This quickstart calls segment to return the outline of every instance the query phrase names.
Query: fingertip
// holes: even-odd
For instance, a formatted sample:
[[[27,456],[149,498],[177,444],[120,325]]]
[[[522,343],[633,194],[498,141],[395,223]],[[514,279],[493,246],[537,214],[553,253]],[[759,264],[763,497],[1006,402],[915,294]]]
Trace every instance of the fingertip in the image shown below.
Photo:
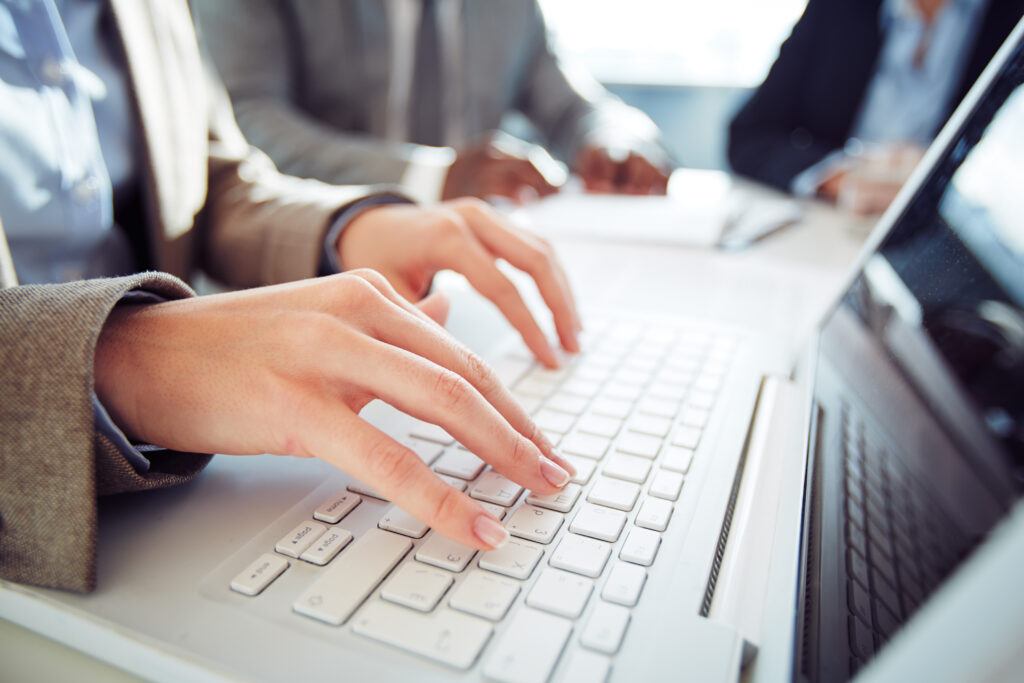
[[[488,549],[492,550],[501,548],[508,542],[510,535],[507,529],[495,518],[485,513],[480,513],[473,522],[473,533],[476,539]]]

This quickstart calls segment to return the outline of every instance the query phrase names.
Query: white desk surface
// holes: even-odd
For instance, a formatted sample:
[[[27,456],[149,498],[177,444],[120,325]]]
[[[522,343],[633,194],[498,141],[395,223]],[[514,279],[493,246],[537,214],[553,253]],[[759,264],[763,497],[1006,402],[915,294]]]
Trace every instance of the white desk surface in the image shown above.
[[[619,307],[652,311],[681,310],[688,314],[751,326],[792,342],[794,353],[800,341],[838,293],[872,223],[845,215],[819,203],[807,204],[804,220],[742,251],[732,252],[616,244],[592,244],[578,240],[555,243],[573,282],[578,297],[585,305]],[[0,682],[75,680],[84,683],[92,681],[135,681],[133,676],[8,621],[0,620]],[[715,286],[724,281],[731,283],[724,288]]]

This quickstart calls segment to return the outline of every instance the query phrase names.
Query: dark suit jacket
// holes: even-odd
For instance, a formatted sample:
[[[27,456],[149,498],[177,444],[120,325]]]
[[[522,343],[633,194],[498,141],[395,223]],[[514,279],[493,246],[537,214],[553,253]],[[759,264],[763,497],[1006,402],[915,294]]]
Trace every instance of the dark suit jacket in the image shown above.
[[[787,191],[793,178],[847,142],[874,72],[884,40],[879,23],[881,0],[812,0],[783,46],[766,79],[733,119],[729,131],[728,156],[732,168],[738,173]],[[950,115],[1024,13],[1024,0],[990,0],[964,70],[962,81],[942,121]]]

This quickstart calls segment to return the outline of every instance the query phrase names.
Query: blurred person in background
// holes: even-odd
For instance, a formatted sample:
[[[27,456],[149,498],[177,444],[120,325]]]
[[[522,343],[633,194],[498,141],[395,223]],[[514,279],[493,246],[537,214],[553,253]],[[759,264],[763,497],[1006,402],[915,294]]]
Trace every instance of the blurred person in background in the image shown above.
[[[550,173],[551,158],[528,144],[496,134],[506,113],[519,110],[535,126],[548,150],[578,174],[590,191],[664,194],[670,164],[651,119],[610,95],[587,75],[566,70],[551,46],[540,7],[532,0],[200,0],[194,3],[202,35],[231,95],[242,131],[286,172],[334,183],[393,183],[422,200],[465,196],[518,198],[524,192],[543,196],[556,191],[558,173]]]
[[[817,196],[864,215],[883,212],[912,171],[920,157],[1024,13],[1024,0],[811,0],[765,80],[732,120],[729,131],[728,157],[734,171],[799,196]]]
[[[567,482],[572,471],[487,366],[441,328],[447,305],[438,294],[424,299],[435,273],[446,267],[461,272],[506,315],[544,365],[557,366],[556,351],[497,262],[499,258],[531,274],[552,313],[562,347],[578,351],[579,318],[563,271],[547,243],[509,226],[479,200],[460,200],[423,209],[392,192],[364,187],[342,187],[284,176],[239,134],[224,90],[204,66],[186,2],[155,0],[0,0],[0,395],[0,578],[85,592],[95,587],[96,496],[187,482],[206,465],[210,453],[318,456],[385,492],[409,512],[465,545],[493,549],[508,536],[501,524],[469,497],[438,480],[413,452],[360,418],[358,410],[375,397],[443,428],[522,486],[553,493]],[[183,282],[201,266],[228,285],[253,289],[199,297]]]

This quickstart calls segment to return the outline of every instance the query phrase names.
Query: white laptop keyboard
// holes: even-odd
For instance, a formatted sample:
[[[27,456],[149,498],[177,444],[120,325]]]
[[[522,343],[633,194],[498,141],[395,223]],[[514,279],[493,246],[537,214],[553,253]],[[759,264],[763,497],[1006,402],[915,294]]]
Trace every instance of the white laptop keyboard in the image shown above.
[[[231,589],[255,600],[296,562],[317,567],[315,577],[291,603],[297,619],[307,618],[328,627],[349,627],[355,633],[463,670],[481,659],[483,675],[497,681],[547,681],[562,658],[561,681],[604,681],[627,634],[633,607],[643,600],[646,577],[657,561],[662,535],[671,527],[674,505],[686,491],[686,476],[738,342],[734,334],[705,325],[678,325],[590,320],[583,353],[555,372],[540,367],[518,350],[495,365],[542,429],[578,470],[573,482],[557,495],[536,496],[492,470],[439,427],[418,422],[406,441],[444,480],[478,500],[505,523],[513,538],[502,549],[481,553],[431,532],[425,525],[393,505],[385,510],[376,527],[354,538],[344,519],[367,498],[383,500],[378,492],[355,484],[309,508],[308,517],[230,581]]]

